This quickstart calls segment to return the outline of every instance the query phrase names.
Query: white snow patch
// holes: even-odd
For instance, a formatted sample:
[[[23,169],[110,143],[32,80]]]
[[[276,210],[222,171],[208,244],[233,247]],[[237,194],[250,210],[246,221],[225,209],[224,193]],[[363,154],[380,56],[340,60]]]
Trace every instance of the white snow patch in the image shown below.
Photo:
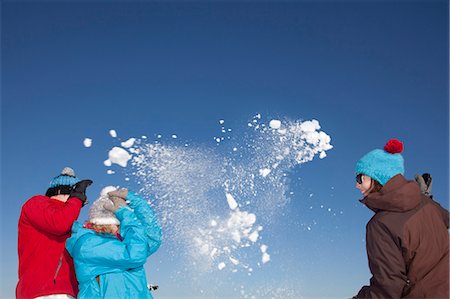
[[[128,162],[132,157],[125,149],[118,147],[114,147],[108,152],[109,159],[111,162],[119,165],[123,167],[126,167]]]
[[[109,167],[113,164],[112,163],[110,159],[108,159],[103,162],[105,166]]]
[[[136,139],[134,138],[130,138],[126,141],[121,143],[121,146],[125,148],[130,148],[135,143]]]
[[[259,173],[262,177],[266,177],[271,171],[270,169],[266,168],[262,169],[261,170],[260,168]]]
[[[262,256],[262,263],[264,264],[270,261],[270,255],[268,253],[264,252]]]
[[[254,243],[256,242],[259,236],[259,235],[258,231],[256,231],[252,232],[249,236],[248,239]]]
[[[229,207],[231,210],[235,210],[238,206],[237,202],[236,201],[232,195],[228,193],[226,193],[226,197]]]
[[[279,120],[274,119],[269,122],[269,126],[273,129],[280,129],[281,125],[281,121]]]
[[[83,142],[84,146],[88,148],[92,146],[92,139],[90,138],[85,138]]]
[[[219,263],[218,268],[220,270],[224,269],[226,266],[224,262],[220,262],[222,263]]]
[[[239,260],[236,259],[232,257],[229,257],[229,259],[234,265],[238,265],[240,263]]]
[[[109,132],[110,136],[114,138],[118,137],[117,136],[117,132],[115,130],[111,129]]]

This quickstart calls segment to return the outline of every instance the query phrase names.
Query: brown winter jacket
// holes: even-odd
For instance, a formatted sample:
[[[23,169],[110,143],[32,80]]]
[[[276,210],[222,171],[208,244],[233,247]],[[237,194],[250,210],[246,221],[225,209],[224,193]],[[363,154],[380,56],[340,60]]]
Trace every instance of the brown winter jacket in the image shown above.
[[[355,298],[449,298],[449,212],[427,196],[421,194],[418,184],[414,181],[408,181],[401,175],[396,175],[387,182],[380,191],[367,196],[360,201],[376,213],[368,223],[366,229],[366,245],[370,271],[373,275],[368,286],[364,286]]]

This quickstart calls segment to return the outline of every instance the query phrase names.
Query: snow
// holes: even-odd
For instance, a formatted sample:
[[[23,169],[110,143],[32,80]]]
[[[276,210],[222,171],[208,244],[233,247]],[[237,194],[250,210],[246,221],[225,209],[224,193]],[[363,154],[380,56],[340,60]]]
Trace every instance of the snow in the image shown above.
[[[109,157],[109,161],[111,161],[111,163],[114,163],[119,165],[123,167],[126,167],[128,162],[132,157],[125,149],[118,147],[114,147],[109,151],[108,155]]]
[[[238,206],[237,202],[236,201],[232,195],[228,193],[226,193],[226,197],[229,207],[231,210],[235,210]]]
[[[270,169],[266,168],[262,169],[261,170],[260,168],[259,173],[262,177],[266,177],[271,171]]]
[[[252,232],[249,236],[248,239],[254,243],[258,240],[259,235],[258,231],[256,231]]]
[[[273,129],[280,129],[281,125],[281,121],[279,120],[274,119],[269,122],[269,126]]]
[[[121,146],[125,148],[128,148],[132,147],[136,140],[135,138],[130,138],[126,141],[121,143]]]
[[[116,173],[112,170],[107,170],[107,174],[111,174],[109,175]]]
[[[235,265],[239,265],[240,262],[238,262],[240,261],[232,257],[229,257],[229,260]]]
[[[262,256],[262,263],[264,264],[270,261],[270,256],[269,254],[264,252]]]
[[[111,129],[109,132],[110,136],[114,138],[118,137],[117,136],[117,132],[115,130]]]
[[[83,142],[84,146],[88,148],[92,146],[92,139],[90,138],[85,138]]]
[[[212,137],[218,144],[198,145],[181,140],[177,143],[164,142],[161,134],[150,133],[158,139],[152,140],[130,138],[108,152],[109,158],[103,163],[109,168],[113,163],[127,168],[125,173],[143,189],[138,192],[151,199],[167,238],[175,244],[168,246],[169,254],[178,255],[181,249],[188,257],[187,262],[201,269],[223,270],[226,266],[232,274],[239,270],[251,273],[255,262],[260,266],[270,261],[270,255],[267,251],[268,246],[263,244],[265,233],[262,225],[270,224],[277,211],[283,210],[290,199],[289,181],[287,176],[293,168],[310,161],[317,156],[322,159],[327,156],[327,151],[333,148],[330,136],[323,132],[318,121],[313,119],[305,121],[281,119],[262,120],[261,115],[257,114],[250,121],[242,123],[246,134],[237,129],[232,130],[224,127],[225,120],[220,119],[219,137]],[[251,257],[252,248],[261,248],[261,255],[256,260]],[[173,133],[173,139],[180,138]],[[240,206],[237,202],[246,203]],[[235,136],[229,132],[236,132]]]

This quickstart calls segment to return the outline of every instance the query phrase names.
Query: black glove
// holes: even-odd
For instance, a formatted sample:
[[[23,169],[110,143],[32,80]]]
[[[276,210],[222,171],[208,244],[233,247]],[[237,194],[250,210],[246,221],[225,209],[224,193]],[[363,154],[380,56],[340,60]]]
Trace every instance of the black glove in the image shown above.
[[[421,174],[423,175],[416,174],[415,179],[417,183],[418,183],[422,193],[432,198],[432,192],[431,194],[432,185],[432,179],[431,174],[427,173]]]
[[[75,197],[79,199],[83,202],[83,206],[87,204],[86,189],[89,186],[93,183],[93,181],[88,179],[87,180],[83,180],[75,184],[70,194],[70,197]]]

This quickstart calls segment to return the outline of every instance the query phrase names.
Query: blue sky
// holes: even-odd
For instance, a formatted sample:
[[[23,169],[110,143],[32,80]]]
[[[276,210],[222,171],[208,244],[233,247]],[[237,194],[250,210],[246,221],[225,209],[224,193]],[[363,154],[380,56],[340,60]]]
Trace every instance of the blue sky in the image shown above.
[[[380,148],[393,136],[405,142],[406,177],[412,178],[416,172],[431,172],[434,177],[434,194],[441,204],[448,208],[449,190],[448,1],[362,1],[232,2],[93,2],[3,1],[1,5],[2,72],[1,123],[2,284],[0,298],[13,297],[17,276],[17,223],[21,206],[32,195],[44,193],[50,180],[65,166],[70,165],[80,178],[92,178],[95,184],[87,192],[94,199],[104,185],[123,183],[123,177],[107,175],[103,162],[113,142],[107,131],[115,128],[122,137],[166,135],[177,134],[178,140],[208,146],[214,146],[212,138],[219,130],[218,120],[223,119],[234,128],[242,128],[257,112],[267,118],[318,119],[325,132],[331,136],[334,147],[323,160],[316,159],[293,170],[289,175],[294,196],[280,218],[264,230],[266,240],[271,250],[271,261],[252,275],[219,272],[195,274],[191,280],[177,273],[189,267],[181,257],[172,255],[163,248],[149,260],[147,268],[150,279],[161,286],[156,298],[191,297],[208,296],[236,297],[242,284],[248,293],[278,285],[287,291],[279,296],[290,296],[317,297],[352,297],[369,278],[364,241],[365,225],[373,213],[357,202],[361,195],[354,187],[354,167],[357,160],[369,150]],[[331,217],[320,205],[344,212],[341,216]],[[86,150],[81,143],[86,136],[94,139],[93,147]],[[316,222],[311,232],[300,224]],[[80,219],[86,220],[87,209],[83,209]]]

